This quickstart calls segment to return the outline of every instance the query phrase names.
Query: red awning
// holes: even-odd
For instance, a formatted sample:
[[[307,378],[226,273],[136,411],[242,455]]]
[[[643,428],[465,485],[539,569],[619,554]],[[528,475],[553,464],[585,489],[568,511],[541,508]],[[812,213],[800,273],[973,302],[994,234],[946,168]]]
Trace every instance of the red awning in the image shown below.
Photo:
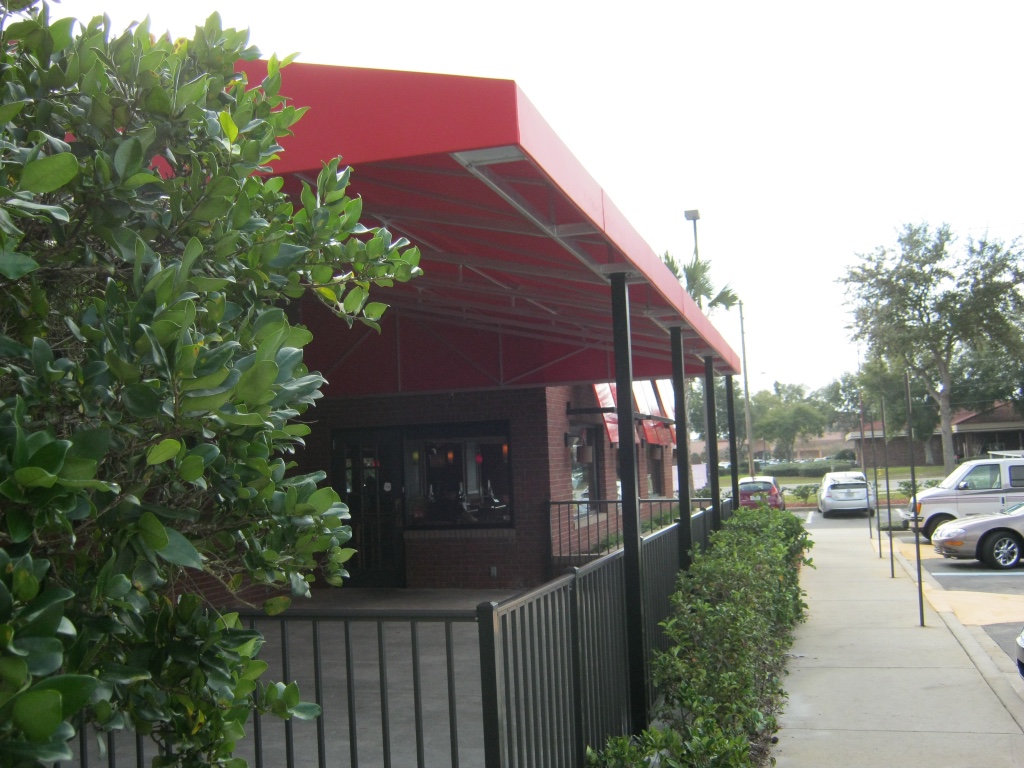
[[[313,182],[323,162],[339,154],[353,169],[351,192],[364,198],[364,220],[407,237],[422,250],[424,277],[379,292],[376,299],[390,305],[380,334],[358,325],[350,330],[313,301],[303,306],[303,319],[317,337],[305,356],[308,365],[328,378],[327,396],[343,396],[588,383],[615,378],[609,275],[624,271],[629,277],[634,376],[642,380],[670,375],[669,328],[682,328],[687,374],[703,374],[703,357],[711,356],[717,374],[736,374],[740,370],[737,356],[672,275],[543,120],[513,81],[314,65],[293,64],[284,69],[281,91],[297,106],[312,107],[283,145],[275,173]],[[253,62],[244,66],[252,83],[265,76],[265,63]]]

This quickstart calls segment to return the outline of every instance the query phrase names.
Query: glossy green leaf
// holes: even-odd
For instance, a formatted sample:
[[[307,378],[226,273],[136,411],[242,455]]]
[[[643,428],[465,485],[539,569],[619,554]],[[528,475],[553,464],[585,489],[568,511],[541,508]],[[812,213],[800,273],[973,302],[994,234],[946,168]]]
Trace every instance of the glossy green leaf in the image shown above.
[[[143,539],[149,547],[155,550],[159,550],[167,546],[169,539],[166,529],[157,517],[150,512],[146,511],[141,516],[139,522],[139,529]]]
[[[267,615],[277,615],[284,612],[291,604],[291,598],[282,596],[267,599],[263,604],[263,609]]]
[[[19,689],[26,681],[28,677],[28,668],[26,663],[23,658],[15,656],[4,655],[0,657],[0,689],[6,687],[9,689]]]
[[[186,482],[194,482],[203,476],[205,466],[202,457],[195,455],[190,455],[181,461],[178,468],[179,477]]]
[[[9,508],[5,514],[5,519],[6,527],[11,538],[14,543],[20,543],[29,539],[33,534],[34,530],[33,517],[31,513],[24,509],[20,508]]]
[[[7,123],[14,119],[22,110],[28,102],[28,100],[22,100],[20,101],[7,103],[0,106],[0,125]]]
[[[202,570],[203,566],[202,558],[192,543],[179,532],[171,528],[165,528],[168,539],[168,544],[157,551],[158,556],[170,563],[195,569]]]
[[[251,368],[243,373],[239,382],[235,389],[235,394],[239,399],[248,404],[259,404],[273,397],[273,392],[271,388],[277,378],[278,368],[276,362],[267,360],[255,363]]]
[[[39,157],[26,165],[22,172],[18,188],[31,192],[43,194],[55,191],[66,185],[78,175],[79,169],[78,161],[73,154],[66,152],[58,154]]]
[[[64,674],[38,682],[32,686],[31,691],[50,690],[58,692],[61,696],[62,708],[62,718],[66,719],[71,717],[87,705],[98,686],[98,681],[93,676],[72,674]]]
[[[63,721],[63,707],[61,694],[55,690],[40,689],[27,691],[16,698],[12,711],[12,720],[30,741],[41,742],[48,740],[55,732]]]
[[[0,253],[0,274],[10,280],[17,280],[34,271],[39,268],[39,264],[33,259],[23,254],[15,252],[6,251]]]
[[[179,452],[181,448],[181,443],[177,440],[172,438],[168,438],[153,446],[148,450],[146,459],[148,466],[156,465],[167,461],[175,457]]]
[[[41,676],[48,675],[60,668],[63,663],[63,646],[60,640],[54,637],[28,637],[16,636],[11,645],[11,651],[25,659],[29,671],[32,675]]]

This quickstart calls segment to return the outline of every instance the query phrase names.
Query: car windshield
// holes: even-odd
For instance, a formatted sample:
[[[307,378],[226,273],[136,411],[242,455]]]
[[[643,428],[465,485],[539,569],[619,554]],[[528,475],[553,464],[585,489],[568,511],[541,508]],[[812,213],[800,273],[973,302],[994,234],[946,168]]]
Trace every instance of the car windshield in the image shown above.
[[[831,488],[848,489],[863,489],[867,487],[866,481],[844,481],[832,484]]]
[[[740,491],[743,493],[766,492],[770,492],[774,489],[770,482],[748,482],[740,484]]]
[[[1017,515],[1024,514],[1024,503],[1019,503],[1000,511],[1000,514],[1013,515]]]

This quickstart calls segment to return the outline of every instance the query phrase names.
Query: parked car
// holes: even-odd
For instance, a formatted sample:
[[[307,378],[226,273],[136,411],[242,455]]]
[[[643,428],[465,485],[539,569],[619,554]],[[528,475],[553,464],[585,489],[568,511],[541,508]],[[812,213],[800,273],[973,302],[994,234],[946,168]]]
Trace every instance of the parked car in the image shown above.
[[[899,513],[905,525],[910,526],[916,519],[925,538],[931,540],[934,532],[942,523],[958,518],[977,515],[990,515],[1004,511],[1024,500],[1024,456],[1019,452],[994,453],[990,459],[966,461],[935,487],[922,490],[912,497],[907,509],[901,509]]]
[[[876,506],[873,492],[863,473],[848,471],[844,472],[829,472],[824,475],[817,491],[817,509],[825,518],[836,512],[865,512],[870,516],[874,515]]]
[[[934,530],[931,539],[935,552],[946,558],[965,559],[978,559],[994,569],[1010,569],[1019,565],[1024,554],[1024,502],[997,514],[973,516],[965,519],[956,519],[942,523]]]
[[[764,504],[777,509],[785,510],[786,508],[784,496],[781,487],[775,478],[770,476],[747,476],[739,479],[740,506],[754,508]]]

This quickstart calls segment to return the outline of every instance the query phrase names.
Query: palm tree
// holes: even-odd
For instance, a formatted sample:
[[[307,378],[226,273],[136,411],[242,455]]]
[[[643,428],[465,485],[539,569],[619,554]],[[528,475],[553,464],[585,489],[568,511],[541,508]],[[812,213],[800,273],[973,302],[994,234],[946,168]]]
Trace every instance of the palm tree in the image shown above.
[[[716,293],[710,274],[711,262],[701,259],[696,253],[688,264],[682,265],[667,251],[663,256],[663,260],[670,270],[683,284],[685,289],[701,310],[705,312],[709,315],[717,308],[729,309],[738,302],[738,296],[728,284]]]

